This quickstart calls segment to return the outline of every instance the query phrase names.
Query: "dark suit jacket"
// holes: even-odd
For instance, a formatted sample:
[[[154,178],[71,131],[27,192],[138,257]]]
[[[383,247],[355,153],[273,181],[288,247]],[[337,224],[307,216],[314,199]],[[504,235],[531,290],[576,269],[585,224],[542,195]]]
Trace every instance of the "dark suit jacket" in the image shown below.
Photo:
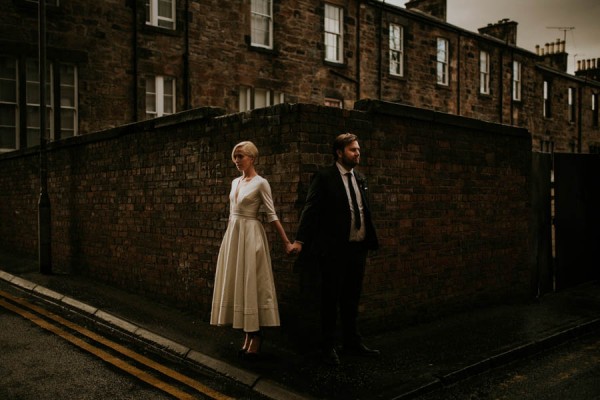
[[[351,212],[344,184],[338,168],[335,164],[318,172],[313,176],[301,217],[296,239],[304,243],[300,258],[315,256],[326,257],[340,251],[342,245],[348,242],[350,231]],[[368,198],[366,193],[367,189],[366,181],[363,175],[354,170],[362,198],[366,233],[365,242],[367,249],[374,250],[378,248],[378,242],[374,226],[372,221]]]

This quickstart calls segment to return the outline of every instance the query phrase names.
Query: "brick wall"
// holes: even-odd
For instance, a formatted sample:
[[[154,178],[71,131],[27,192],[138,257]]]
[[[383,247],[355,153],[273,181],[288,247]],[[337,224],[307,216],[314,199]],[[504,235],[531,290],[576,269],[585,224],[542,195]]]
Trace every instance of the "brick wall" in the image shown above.
[[[312,172],[331,162],[330,141],[342,130],[359,133],[363,156],[362,169],[368,176],[375,221],[382,247],[369,258],[361,317],[366,328],[378,329],[484,302],[504,302],[529,292],[528,240],[530,165],[530,137],[527,131],[388,103],[362,100],[353,111],[303,104],[285,104],[248,113],[225,115],[222,109],[205,108],[52,143],[49,152],[49,191],[52,208],[52,253],[54,269],[86,274],[93,278],[208,315],[216,257],[227,219],[230,182],[238,174],[230,161],[231,146],[244,139],[254,140],[261,153],[257,170],[271,182],[277,211],[291,239],[295,231]],[[0,155],[0,248],[35,258],[37,247],[38,156],[30,150]],[[297,312],[307,314],[314,297],[315,281],[303,273],[293,272],[293,258],[285,257],[275,232],[267,225],[284,324],[291,325]]]

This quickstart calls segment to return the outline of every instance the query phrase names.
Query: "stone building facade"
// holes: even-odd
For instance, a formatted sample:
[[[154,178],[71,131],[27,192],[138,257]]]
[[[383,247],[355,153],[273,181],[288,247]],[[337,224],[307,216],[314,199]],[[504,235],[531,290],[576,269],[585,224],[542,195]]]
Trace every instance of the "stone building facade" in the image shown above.
[[[472,32],[446,22],[447,0],[411,0],[402,8],[374,0],[246,0],[234,1],[200,0],[106,0],[101,2],[48,0],[46,9],[48,76],[49,131],[52,141],[199,107],[219,106],[231,113],[282,103],[310,103],[351,109],[359,99],[378,99],[482,120],[526,128],[533,134],[532,151],[596,153],[600,147],[598,116],[600,85],[589,62],[574,75],[567,74],[564,43],[551,43],[535,53],[517,46],[517,21],[502,20]],[[3,10],[0,20],[0,78],[2,82],[0,152],[29,147],[39,142],[39,100],[36,96],[38,9],[36,0],[0,0]]]

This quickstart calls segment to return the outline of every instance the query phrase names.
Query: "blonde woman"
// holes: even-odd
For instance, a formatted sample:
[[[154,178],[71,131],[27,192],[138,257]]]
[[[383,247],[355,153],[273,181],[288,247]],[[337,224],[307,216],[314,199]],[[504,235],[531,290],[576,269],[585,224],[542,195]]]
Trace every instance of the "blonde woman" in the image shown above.
[[[269,327],[280,326],[280,321],[269,248],[264,228],[258,217],[259,208],[263,206],[267,216],[267,221],[273,225],[282,240],[287,254],[292,253],[292,246],[276,214],[268,181],[256,173],[255,162],[258,156],[258,150],[252,142],[244,141],[233,147],[232,160],[242,175],[232,181],[230,196],[230,214],[227,228],[222,241],[217,262],[210,324],[215,325],[231,325],[235,329],[242,329],[245,333],[244,343],[238,353],[247,358],[253,358],[259,355],[262,343],[261,327]]]

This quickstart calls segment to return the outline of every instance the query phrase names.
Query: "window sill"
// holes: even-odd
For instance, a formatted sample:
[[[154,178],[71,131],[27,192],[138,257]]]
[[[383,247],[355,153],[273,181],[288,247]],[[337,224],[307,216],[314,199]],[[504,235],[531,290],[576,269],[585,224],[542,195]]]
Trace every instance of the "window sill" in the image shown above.
[[[337,62],[328,60],[324,60],[323,62],[325,66],[340,68],[345,68],[348,66],[343,62]]]
[[[172,36],[180,36],[180,32],[176,29],[174,29],[152,25],[145,23],[143,27],[143,32],[145,33],[154,34],[158,34]]]
[[[408,81],[407,77],[404,75],[397,75],[389,73],[388,74],[389,79],[393,79],[392,80],[405,82]]]
[[[256,46],[249,43],[248,48],[249,50],[254,52],[269,55],[276,56],[278,55],[278,51],[273,48],[269,48],[260,46]]]

